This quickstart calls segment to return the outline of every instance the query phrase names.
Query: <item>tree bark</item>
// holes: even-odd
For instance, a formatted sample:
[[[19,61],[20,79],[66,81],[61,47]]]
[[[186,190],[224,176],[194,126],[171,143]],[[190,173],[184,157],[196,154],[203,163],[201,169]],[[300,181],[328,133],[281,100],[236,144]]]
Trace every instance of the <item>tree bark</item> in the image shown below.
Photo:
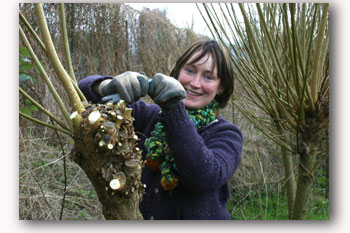
[[[297,190],[296,195],[295,202],[292,219],[297,220],[304,220],[306,217],[307,208],[308,206],[309,196],[311,192],[312,185],[314,181],[313,170],[315,163],[316,157],[314,153],[310,152],[310,148],[308,148],[304,142],[301,142],[301,148],[299,153],[300,157],[299,163],[298,174]]]
[[[287,196],[288,200],[288,209],[289,217],[291,220],[292,216],[294,207],[295,200],[296,190],[295,173],[294,173],[292,157],[291,155],[287,155],[286,151],[282,149],[282,154],[284,170],[285,179]]]
[[[296,192],[296,185],[294,169],[294,165],[292,155],[287,155],[287,151],[282,148],[281,147],[282,161],[283,163],[285,180],[287,197],[288,201],[288,209],[289,219],[292,219],[294,208]],[[283,131],[280,125],[278,123],[276,124],[278,132],[283,135]]]
[[[109,220],[115,219],[120,220],[141,220],[143,218],[139,210],[139,203],[144,192],[144,186],[141,182],[142,158],[140,149],[136,147],[138,139],[134,133],[133,122],[131,115],[131,109],[125,107],[125,101],[121,101],[116,105],[111,104],[103,105],[85,105],[86,111],[81,114],[72,114],[73,121],[80,121],[79,128],[75,130],[74,138],[75,144],[71,154],[73,161],[77,163],[85,172],[93,186],[103,207],[103,213],[105,218]]]

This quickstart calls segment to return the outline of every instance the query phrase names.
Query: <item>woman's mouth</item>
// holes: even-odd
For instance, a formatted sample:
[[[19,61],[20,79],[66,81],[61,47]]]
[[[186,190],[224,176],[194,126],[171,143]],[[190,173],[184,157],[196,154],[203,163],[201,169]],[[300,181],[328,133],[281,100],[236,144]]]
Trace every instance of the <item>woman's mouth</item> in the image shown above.
[[[194,96],[201,96],[202,94],[192,91],[186,89],[186,93],[189,95]]]

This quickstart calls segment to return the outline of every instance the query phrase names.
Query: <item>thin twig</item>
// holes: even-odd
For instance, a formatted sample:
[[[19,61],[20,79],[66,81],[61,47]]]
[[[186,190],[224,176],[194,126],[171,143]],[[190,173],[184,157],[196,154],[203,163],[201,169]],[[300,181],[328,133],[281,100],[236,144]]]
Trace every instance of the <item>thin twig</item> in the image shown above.
[[[65,204],[66,193],[67,187],[67,176],[66,169],[67,171],[66,164],[66,156],[64,156],[66,154],[64,149],[63,144],[59,135],[56,129],[55,132],[59,142],[63,156],[63,168],[64,182],[64,187],[62,201],[61,209],[60,214],[59,220],[62,220],[63,212]]]
[[[69,129],[63,122],[58,119],[50,112],[35,100],[29,95],[20,87],[19,88],[20,93],[32,103],[42,112],[48,116],[54,121],[60,125],[63,129],[69,130]]]
[[[36,123],[50,128],[58,130],[72,137],[73,137],[73,136],[72,132],[58,127],[42,121],[32,117],[28,115],[21,112],[19,112],[19,115],[27,119],[28,120],[29,120]]]
[[[39,61],[39,60],[31,46],[21,27],[22,26],[19,26],[19,30],[20,36],[22,40],[29,52],[34,62],[38,68],[40,72],[41,76],[44,80],[55,100],[60,108],[65,119],[67,123],[70,127],[72,129],[71,121],[67,109],[64,104],[61,98],[58,94],[47,74],[43,67]]]
[[[24,16],[20,11],[19,14],[21,20],[27,28],[29,31],[33,36],[43,50],[46,52],[46,49],[44,44],[40,39],[38,35],[36,34],[34,30]]]
[[[37,179],[35,175],[33,175],[33,178],[34,180],[37,184],[44,200],[46,205],[50,208],[48,209],[53,209],[51,205],[50,205],[42,188],[40,183]],[[29,170],[25,163],[23,162],[21,157],[19,157],[19,159],[22,164],[26,169],[27,170]],[[35,170],[33,170],[28,173],[31,173]],[[55,220],[55,216],[53,215],[52,216]],[[21,180],[21,177],[20,178]]]

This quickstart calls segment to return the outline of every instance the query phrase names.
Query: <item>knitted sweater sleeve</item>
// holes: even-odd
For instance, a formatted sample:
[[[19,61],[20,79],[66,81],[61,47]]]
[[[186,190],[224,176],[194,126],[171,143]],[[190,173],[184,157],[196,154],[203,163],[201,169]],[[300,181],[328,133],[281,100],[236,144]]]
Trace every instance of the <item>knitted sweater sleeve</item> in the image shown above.
[[[201,134],[198,133],[193,122],[189,118],[182,102],[167,112],[163,112],[163,123],[166,134],[166,140],[174,158],[179,175],[181,184],[188,190],[195,192],[212,191],[227,183],[234,173],[240,162],[243,139],[241,131],[234,125],[223,119],[216,123],[207,127]]]
[[[78,82],[79,89],[82,91],[87,100],[92,102],[93,103],[97,103],[101,101],[101,97],[94,92],[93,87],[104,80],[113,78],[113,76],[99,75],[91,75],[93,76],[89,76],[83,79]]]

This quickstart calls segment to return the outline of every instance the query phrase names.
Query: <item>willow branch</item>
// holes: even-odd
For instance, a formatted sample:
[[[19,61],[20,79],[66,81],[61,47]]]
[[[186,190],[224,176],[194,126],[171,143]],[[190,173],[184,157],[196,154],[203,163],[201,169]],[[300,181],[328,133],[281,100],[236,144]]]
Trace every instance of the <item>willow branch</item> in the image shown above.
[[[323,3],[323,13],[318,32],[316,42],[315,54],[314,58],[315,60],[312,74],[310,84],[312,101],[312,105],[313,107],[317,100],[317,91],[319,87],[319,69],[321,61],[320,60],[321,55],[323,50],[322,50],[324,38],[325,29],[327,24],[329,3],[325,3],[324,5]]]
[[[73,107],[74,111],[83,112],[85,109],[83,105],[77,92],[76,91],[69,75],[63,67],[59,59],[57,54],[49,32],[47,24],[42,6],[39,2],[34,4],[36,14],[38,19],[40,29],[42,33],[44,43],[47,50],[47,54],[49,58],[53,65],[53,67],[63,86]]]
[[[63,36],[62,36],[64,48],[66,59],[67,64],[68,68],[68,72],[71,78],[76,82],[76,78],[74,72],[72,64],[70,50],[68,40],[68,38],[66,26],[66,22],[64,10],[64,3],[60,3],[59,6],[59,13],[61,25],[61,28]]]
[[[242,112],[245,117],[258,129],[266,136],[274,142],[276,143],[286,150],[292,153],[293,151],[291,147],[286,140],[282,140],[284,139],[280,136],[282,135],[274,135],[272,130],[273,130],[270,126],[266,127],[262,120],[257,119],[258,117],[256,116],[248,110],[245,109],[245,107],[241,107],[240,105],[233,101],[232,100],[233,105],[241,112]]]
[[[36,123],[44,126],[47,127],[58,130],[72,137],[73,137],[73,136],[72,132],[65,129],[60,128],[54,125],[52,125],[37,119],[30,116],[21,112],[19,112],[19,115],[25,118],[26,119]]]
[[[21,27],[22,26],[19,26],[19,30],[20,36],[25,45],[29,52],[34,62],[38,68],[40,72],[42,78],[43,78],[47,85],[55,100],[59,106],[61,110],[66,121],[70,128],[72,128],[71,119],[70,121],[70,116],[63,102],[53,85],[44,69],[39,61],[39,60],[33,50]]]
[[[277,106],[290,125],[295,128],[297,125],[295,121],[290,115],[281,101],[276,92],[276,89],[273,83],[270,72],[269,71],[266,64],[260,48],[257,43],[255,36],[252,29],[247,15],[243,5],[241,2],[239,5],[243,16],[247,31],[248,37],[251,41],[256,51],[262,66],[265,77],[268,84],[270,88],[274,98],[276,101]]]
[[[78,86],[77,82],[72,79],[71,80],[72,84],[77,92],[82,102],[83,101],[88,102],[86,98]]]
[[[24,24],[35,39],[43,50],[46,51],[46,48],[43,42],[41,41],[39,37],[29,23],[21,12],[19,12],[19,15],[21,20]]]
[[[63,122],[58,119],[50,112],[36,101],[20,87],[19,88],[20,93],[32,103],[42,112],[48,116],[57,123],[64,129],[69,130],[69,129]]]
[[[64,10],[64,3],[60,3],[59,8],[60,16],[61,28],[63,36],[63,42],[66,60],[68,68],[68,72],[71,78],[72,82],[73,85],[79,96],[82,102],[83,101],[87,101],[85,97],[79,88],[77,84],[77,82],[74,71],[71,58],[70,50],[68,40],[68,38],[65,15]]]

